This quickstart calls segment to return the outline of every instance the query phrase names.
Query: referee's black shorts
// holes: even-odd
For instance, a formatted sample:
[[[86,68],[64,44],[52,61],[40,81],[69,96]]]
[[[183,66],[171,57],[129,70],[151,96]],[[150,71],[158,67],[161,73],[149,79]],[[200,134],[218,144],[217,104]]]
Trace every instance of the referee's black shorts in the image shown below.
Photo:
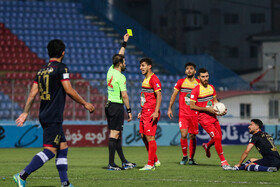
[[[110,102],[106,105],[105,109],[105,113],[107,118],[108,126],[109,129],[112,130],[122,131],[123,130],[124,118],[124,109],[123,104]]]
[[[280,158],[272,156],[265,156],[267,157],[262,157],[264,158],[260,159],[253,162],[255,163],[262,166],[273,167],[277,167],[279,170],[280,166]]]

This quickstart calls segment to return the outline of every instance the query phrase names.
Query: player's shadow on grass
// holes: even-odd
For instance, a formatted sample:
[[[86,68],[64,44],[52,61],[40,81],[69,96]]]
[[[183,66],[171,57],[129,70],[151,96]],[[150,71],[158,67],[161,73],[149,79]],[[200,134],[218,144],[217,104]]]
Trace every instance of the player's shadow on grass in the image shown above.
[[[204,166],[202,167],[206,166],[210,166],[213,167],[211,166],[216,167],[220,165],[214,164],[205,164],[201,163],[203,164],[199,163],[197,164],[199,165],[189,165],[188,163],[185,165],[180,165],[180,163],[178,162],[172,162],[175,164],[180,166],[184,166],[197,167]]]

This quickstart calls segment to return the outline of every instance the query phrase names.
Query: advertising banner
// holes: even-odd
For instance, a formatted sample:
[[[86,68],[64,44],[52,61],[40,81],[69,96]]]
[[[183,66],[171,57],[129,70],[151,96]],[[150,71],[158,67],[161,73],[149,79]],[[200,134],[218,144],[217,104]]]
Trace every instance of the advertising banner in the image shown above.
[[[43,131],[40,124],[34,124],[32,125],[27,125],[23,127],[18,127],[15,125],[0,125],[0,147],[2,148],[6,148],[19,147],[17,148],[24,147],[42,147],[43,143]]]
[[[89,123],[80,121],[76,123],[71,120],[71,123],[67,123],[63,126],[67,142],[70,147],[99,146],[108,146],[109,132],[105,123]],[[27,147],[42,147],[43,141],[43,130],[40,124],[34,122],[30,122],[26,125],[22,127],[17,127],[14,122],[6,123],[0,122],[0,148]],[[222,141],[222,145],[238,145],[247,144],[250,138],[250,135],[248,131],[248,124],[235,123],[237,124],[221,124],[222,134],[223,134]],[[177,123],[159,123],[157,129],[156,138],[158,146],[179,146],[181,134]],[[129,123],[125,123],[122,138],[122,142],[124,146],[144,146],[139,131],[139,121],[133,121]],[[263,130],[272,135],[273,138],[276,145],[280,145],[280,125],[265,125]],[[209,141],[210,139],[209,135],[199,126],[199,133],[197,136],[197,145],[201,145],[201,144]]]
[[[0,125],[0,148],[26,147],[43,147],[43,130],[40,124],[33,123],[29,123],[29,124],[22,127],[18,127],[15,125]],[[63,127],[68,145],[71,147],[99,146],[108,146],[108,136],[109,136],[108,132],[107,125],[73,125],[69,124],[67,125],[63,125]]]
[[[228,144],[232,145],[247,144],[250,138],[250,135],[248,131],[248,124],[222,124],[221,127],[223,136],[222,140],[222,144]],[[159,123],[157,129],[156,137],[157,145],[162,146],[176,145],[180,145],[180,138],[181,136],[178,124],[176,123]],[[123,137],[123,145],[128,146],[142,146],[144,145],[142,141],[141,137],[139,133],[139,122],[132,122],[126,124],[124,128]],[[201,145],[201,144],[209,141],[210,137],[203,128],[199,126],[199,133],[197,136],[197,145]]]
[[[109,139],[108,138],[109,134],[108,132],[107,125],[64,125],[63,127],[68,145],[71,147],[77,147],[96,146],[107,146],[108,144]]]

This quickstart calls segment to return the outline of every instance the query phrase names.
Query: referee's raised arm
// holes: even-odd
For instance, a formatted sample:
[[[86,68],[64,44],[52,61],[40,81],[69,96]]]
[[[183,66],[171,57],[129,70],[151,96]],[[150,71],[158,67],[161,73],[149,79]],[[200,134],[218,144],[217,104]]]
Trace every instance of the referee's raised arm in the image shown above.
[[[127,42],[129,38],[129,34],[127,33],[126,33],[123,38],[124,38],[121,48],[118,54],[124,55],[125,51],[125,48],[127,44]]]

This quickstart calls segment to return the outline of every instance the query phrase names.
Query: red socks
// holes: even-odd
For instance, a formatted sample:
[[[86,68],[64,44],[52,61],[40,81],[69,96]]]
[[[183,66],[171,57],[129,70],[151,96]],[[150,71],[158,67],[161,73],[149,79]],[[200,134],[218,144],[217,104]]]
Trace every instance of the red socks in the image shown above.
[[[196,139],[190,139],[189,152],[189,158],[192,159],[193,159],[196,149]]]
[[[149,147],[148,154],[148,165],[154,166],[155,159],[157,159],[156,157],[157,145],[155,140],[151,140],[153,141],[148,142]]]
[[[210,148],[215,142],[214,138],[211,138],[209,142],[207,144],[207,148],[210,149]]]
[[[182,152],[184,157],[187,156],[188,142],[188,140],[186,139],[182,139],[181,137],[181,141],[180,139],[181,143]]]
[[[215,144],[215,148],[217,153],[220,158],[221,162],[225,160],[223,153],[222,142],[221,144],[221,139],[216,139]]]

